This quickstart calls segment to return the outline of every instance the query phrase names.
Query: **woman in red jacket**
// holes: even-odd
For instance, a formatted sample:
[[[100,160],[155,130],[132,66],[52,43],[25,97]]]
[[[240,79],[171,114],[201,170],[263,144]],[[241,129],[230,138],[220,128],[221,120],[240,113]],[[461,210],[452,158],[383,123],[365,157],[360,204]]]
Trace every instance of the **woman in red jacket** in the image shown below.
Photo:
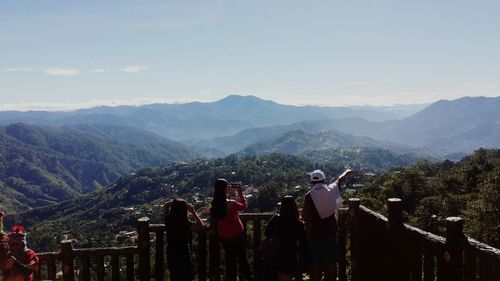
[[[243,224],[240,219],[239,212],[244,210],[248,206],[243,195],[241,183],[236,186],[229,184],[227,180],[223,179],[217,179],[215,183],[215,187],[211,211],[212,223],[216,224],[216,233],[224,249],[227,261],[230,266],[226,270],[227,280],[232,281],[236,281],[237,272],[236,271],[236,264],[238,261],[240,276],[239,280],[245,280],[249,281],[253,280],[246,254],[246,235]],[[239,201],[227,199],[227,192],[234,186],[237,190]]]

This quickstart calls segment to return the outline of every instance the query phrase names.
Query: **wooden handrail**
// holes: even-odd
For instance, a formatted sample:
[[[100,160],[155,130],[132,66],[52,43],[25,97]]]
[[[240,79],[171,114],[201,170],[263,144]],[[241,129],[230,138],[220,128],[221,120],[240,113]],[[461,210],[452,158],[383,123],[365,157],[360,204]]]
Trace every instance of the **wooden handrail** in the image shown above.
[[[102,248],[98,248],[74,249],[73,252],[74,257],[97,256],[124,256],[128,254],[135,254],[139,253],[139,251],[138,247],[132,246],[130,247],[116,247]]]
[[[500,280],[500,250],[479,242],[463,234],[463,219],[456,217],[447,217],[447,233],[445,238],[403,223],[401,219],[401,200],[393,199],[388,200],[389,218],[373,211],[361,205],[359,199],[353,199],[350,203],[349,214],[352,280],[358,281],[373,280],[423,280],[427,281],[436,280],[474,280],[478,277],[482,280]]]
[[[467,247],[471,248],[477,251],[482,253],[480,254],[486,255],[498,261],[500,261],[500,249],[495,248],[488,245],[480,242],[472,238],[466,236],[467,240]]]
[[[338,277],[340,281],[415,280],[476,280],[476,276],[483,280],[500,280],[500,250],[463,235],[463,221],[459,218],[450,218],[447,222],[447,237],[442,237],[403,223],[401,213],[401,200],[393,199],[388,202],[389,216],[385,216],[369,209],[360,204],[360,199],[349,199],[349,208],[343,208],[338,212],[339,235]],[[138,222],[137,246],[74,249],[70,241],[62,241],[59,252],[48,252],[38,254],[43,266],[43,276],[37,275],[39,281],[41,277],[54,281],[59,271],[63,276],[63,280],[90,280],[93,274],[97,280],[105,280],[106,271],[110,272],[112,280],[148,280],[163,281],[165,273],[164,244],[165,226],[161,224],[150,224],[148,218],[140,218]],[[193,263],[196,269],[197,280],[221,280],[223,271],[220,265],[223,254],[218,239],[207,229],[195,232],[195,240],[193,251],[197,258]],[[253,247],[247,252],[251,256],[255,256],[263,236],[262,229],[274,213],[242,213],[240,218],[251,231],[248,243]],[[139,265],[139,272],[134,271],[135,265]],[[120,265],[125,266],[125,270],[120,270]]]

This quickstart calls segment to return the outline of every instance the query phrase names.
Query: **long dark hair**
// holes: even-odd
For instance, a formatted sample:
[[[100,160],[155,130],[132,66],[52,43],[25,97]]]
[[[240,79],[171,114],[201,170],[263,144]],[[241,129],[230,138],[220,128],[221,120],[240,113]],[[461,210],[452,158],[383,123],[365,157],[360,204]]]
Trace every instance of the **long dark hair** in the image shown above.
[[[170,226],[168,234],[176,238],[181,238],[186,235],[185,232],[185,226],[189,223],[188,216],[188,212],[187,203],[184,199],[175,198],[172,202],[169,213],[166,215],[165,220],[166,224]]]
[[[284,197],[281,201],[281,205],[279,215],[280,215],[280,219],[284,221],[297,221],[299,218],[299,212],[296,201],[293,197],[288,195]]]
[[[227,200],[226,191],[228,184],[229,184],[227,180],[223,179],[216,179],[215,184],[214,193],[212,203],[212,212],[216,220],[217,219],[222,219],[226,216],[227,210]]]

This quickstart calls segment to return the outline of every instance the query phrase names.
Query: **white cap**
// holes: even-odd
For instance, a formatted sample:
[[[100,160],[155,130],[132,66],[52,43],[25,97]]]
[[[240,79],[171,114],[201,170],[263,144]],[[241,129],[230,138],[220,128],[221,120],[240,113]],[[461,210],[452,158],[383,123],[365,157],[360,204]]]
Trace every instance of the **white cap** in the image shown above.
[[[310,181],[313,182],[313,181],[315,182],[324,180],[325,178],[324,172],[320,170],[315,170],[312,172],[308,173],[310,177]]]

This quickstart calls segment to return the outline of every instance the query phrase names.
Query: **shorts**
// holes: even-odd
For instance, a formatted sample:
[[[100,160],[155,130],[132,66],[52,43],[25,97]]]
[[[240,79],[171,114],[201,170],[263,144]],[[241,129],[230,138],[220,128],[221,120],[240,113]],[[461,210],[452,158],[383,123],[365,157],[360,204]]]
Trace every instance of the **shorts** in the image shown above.
[[[312,265],[318,265],[323,266],[333,264],[338,261],[338,251],[337,236],[333,235],[327,239],[321,240],[310,240],[311,260]]]

